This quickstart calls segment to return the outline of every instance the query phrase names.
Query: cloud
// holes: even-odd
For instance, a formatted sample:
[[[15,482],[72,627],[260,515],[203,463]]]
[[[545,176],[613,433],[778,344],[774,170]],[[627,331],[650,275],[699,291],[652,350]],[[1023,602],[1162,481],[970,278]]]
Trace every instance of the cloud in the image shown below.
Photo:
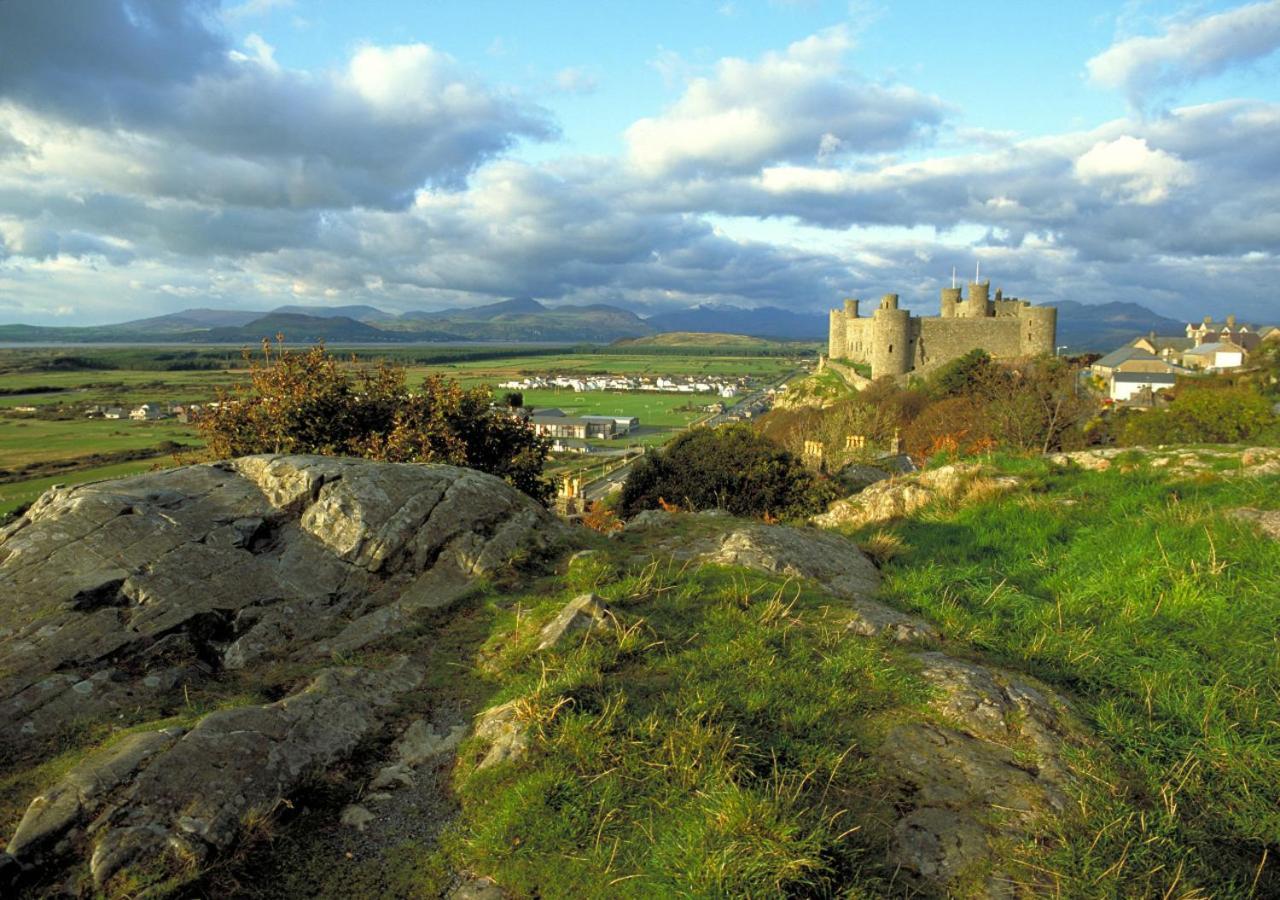
[[[1190,166],[1167,151],[1150,149],[1146,140],[1125,135],[1112,141],[1097,143],[1076,160],[1074,168],[1076,178],[1086,185],[1099,185],[1111,196],[1121,201],[1149,205],[1166,199],[1171,189],[1188,185],[1193,181]]]
[[[247,1],[225,9],[222,16],[229,21],[265,16],[277,10],[290,9],[295,6],[295,0],[245,0]]]
[[[163,38],[191,51],[136,60],[87,43],[73,60],[78,24],[62,35],[32,27],[48,52],[27,54],[31,70],[0,79],[0,294],[20,318],[52,320],[58,306],[75,305],[77,321],[115,321],[192,305],[266,308],[286,302],[371,303],[393,311],[470,304],[524,294],[576,303],[609,302],[654,309],[708,302],[821,310],[842,294],[897,292],[926,309],[953,265],[969,268],[975,254],[1005,287],[1038,300],[1124,298],[1191,315],[1202,298],[1229,295],[1240,315],[1264,316],[1275,304],[1266,288],[1280,273],[1280,103],[1232,101],[1174,109],[1156,120],[1126,117],[1085,130],[1026,139],[969,130],[931,147],[922,141],[948,114],[942,103],[906,87],[874,84],[848,71],[849,32],[827,31],[755,60],[725,59],[697,76],[681,73],[682,93],[670,108],[633,126],[625,156],[518,161],[505,151],[519,141],[555,133],[549,114],[512,92],[483,83],[442,51],[424,44],[358,46],[334,69],[301,71],[278,65],[267,41],[251,36],[235,47],[215,27],[214,6],[137,3],[132,19],[105,2],[84,7],[113,42],[144,50]],[[0,34],[0,69],[12,73],[8,49],[20,42]],[[106,98],[110,115],[70,87]],[[36,26],[35,4],[14,6]]]
[[[932,130],[943,118],[946,110],[940,101],[907,87],[876,85],[849,72],[843,60],[854,43],[847,28],[839,25],[791,44],[785,51],[768,53],[755,62],[731,57],[718,61],[711,76],[691,79],[680,99],[661,115],[636,121],[625,131],[632,163],[649,175],[748,172],[771,163],[828,159],[834,146],[846,154],[900,148]],[[660,57],[661,69],[672,70],[672,59]]]
[[[1125,91],[1137,106],[1154,91],[1178,86],[1221,73],[1229,68],[1265,57],[1280,47],[1280,0],[1266,0],[1193,20],[1168,22],[1161,35],[1132,37],[1116,43],[1087,62],[1088,77],[1096,84]]]
[[[0,32],[0,102],[42,121],[44,131],[71,133],[77,143],[111,154],[115,148],[152,148],[145,177],[154,187],[189,180],[190,164],[199,162],[200,183],[175,194],[216,196],[220,185],[229,184],[228,202],[238,202],[246,178],[265,203],[402,206],[423,183],[458,184],[481,162],[503,153],[521,139],[547,140],[557,132],[546,111],[510,92],[494,90],[462,70],[451,57],[425,44],[357,47],[344,69],[302,73],[277,66],[271,47],[256,34],[245,40],[246,52],[229,47],[224,35],[210,29],[212,6],[203,2],[83,0],[55,6],[30,0],[17,0],[5,14],[18,22]],[[136,173],[138,165],[120,167]]]
[[[576,67],[567,67],[559,71],[555,77],[556,88],[563,93],[574,94],[592,94],[598,89],[598,79],[595,74]]]

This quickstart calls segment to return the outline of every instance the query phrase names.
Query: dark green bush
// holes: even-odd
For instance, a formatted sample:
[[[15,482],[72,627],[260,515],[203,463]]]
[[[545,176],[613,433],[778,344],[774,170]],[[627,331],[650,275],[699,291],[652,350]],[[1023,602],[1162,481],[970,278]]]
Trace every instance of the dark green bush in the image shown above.
[[[639,461],[623,487],[621,509],[624,518],[666,504],[693,510],[720,508],[739,516],[783,518],[801,517],[821,511],[838,493],[830,483],[805,468],[798,459],[743,424],[716,429],[697,429],[679,436],[665,448]]]
[[[1251,386],[1220,387],[1209,384],[1183,386],[1168,408],[1128,416],[1121,431],[1120,443],[1127,445],[1141,445],[1183,443],[1228,443],[1254,439],[1274,425],[1276,418],[1271,409],[1271,402]]]

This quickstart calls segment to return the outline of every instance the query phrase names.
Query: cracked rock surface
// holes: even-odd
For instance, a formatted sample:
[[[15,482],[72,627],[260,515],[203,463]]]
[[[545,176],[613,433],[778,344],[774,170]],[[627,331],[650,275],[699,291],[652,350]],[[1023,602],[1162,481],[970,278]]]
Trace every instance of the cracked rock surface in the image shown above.
[[[968,488],[980,479],[984,487],[993,492],[1002,492],[1014,489],[1020,483],[1013,477],[982,478],[980,465],[968,463],[957,463],[921,472],[874,482],[853,496],[833,502],[827,512],[812,517],[813,524],[823,527],[855,527],[884,522],[907,516],[938,500],[950,500],[962,496]]]
[[[692,515],[648,510],[627,523],[625,534],[669,531],[682,518],[698,523],[695,536],[678,535],[649,542],[652,548],[669,552],[677,559],[695,559],[711,563],[746,567],[764,572],[811,579],[832,594],[844,600],[855,615],[849,631],[866,637],[881,636],[900,642],[936,641],[941,637],[935,628],[923,619],[903,613],[873,599],[881,580],[880,572],[856,544],[841,535],[814,528],[801,528],[735,519],[719,511],[706,511]]]
[[[99,746],[34,799],[1,860],[7,879],[65,856],[87,857],[98,884],[133,862],[168,854],[200,860],[233,844],[246,823],[266,814],[306,780],[344,757],[381,726],[395,699],[422,682],[422,667],[407,656],[377,657],[370,665],[332,665],[333,655],[356,653],[412,624],[417,613],[450,605],[474,588],[475,579],[505,570],[516,559],[553,550],[565,539],[565,527],[535,502],[495,477],[462,468],[306,456],[256,456],[50,491],[0,534],[0,743],[7,758],[31,757],[86,726],[108,733],[122,717],[153,709],[157,719],[190,708],[187,692],[246,671],[249,681],[259,665],[292,666],[299,673],[276,701],[217,709],[184,728],[145,729]]]
[[[1023,840],[1036,835],[1044,821],[1067,810],[1072,776],[1062,753],[1071,742],[1082,740],[1082,732],[1062,700],[1017,675],[935,652],[916,653],[923,677],[936,689],[929,704],[940,720],[904,722],[890,730],[876,754],[886,775],[898,788],[893,804],[899,812],[893,831],[890,860],[923,885],[944,886],[977,870],[985,876],[985,897],[1022,897],[1010,872],[987,871],[997,842]]]

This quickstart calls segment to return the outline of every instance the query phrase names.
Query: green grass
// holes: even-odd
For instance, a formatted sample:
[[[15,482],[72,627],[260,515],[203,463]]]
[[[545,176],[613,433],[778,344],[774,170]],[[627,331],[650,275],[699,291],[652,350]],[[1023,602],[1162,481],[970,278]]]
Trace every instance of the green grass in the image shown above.
[[[607,391],[575,392],[570,389],[537,389],[522,392],[526,406],[560,408],[570,415],[639,416],[642,426],[681,427],[708,414],[701,408],[720,400],[715,394],[670,394],[660,393]],[[692,410],[682,409],[692,405]]]
[[[218,387],[226,387],[245,377],[243,372],[211,371],[91,370],[60,372],[13,372],[0,374],[0,390],[7,392],[0,396],[0,407],[23,405],[41,406],[68,403],[130,406],[146,402],[194,402],[213,399]],[[24,394],[20,391],[45,387],[61,388],[59,392]]]
[[[867,756],[884,726],[903,708],[916,708],[926,693],[902,652],[876,642],[850,640],[841,632],[849,618],[827,595],[786,580],[715,566],[684,568],[667,560],[627,562],[635,543],[629,535],[611,546],[609,560],[582,563],[550,588],[504,599],[493,607],[494,632],[479,654],[477,668],[497,681],[491,702],[521,697],[536,740],[528,761],[472,773],[482,747],[464,748],[459,768],[462,816],[446,833],[443,852],[453,866],[487,872],[518,896],[564,897],[775,896],[881,893],[894,875],[884,863],[885,831],[877,775]],[[534,653],[538,630],[571,596],[590,587],[602,594],[620,619],[614,633],[551,653]]]
[[[138,460],[63,473],[55,476],[33,479],[7,484],[0,484],[0,517],[35,500],[46,490],[56,484],[75,485],[88,482],[122,477],[148,471],[171,464],[169,456]]]
[[[1260,538],[1249,526],[1224,517],[1221,510],[1242,506],[1280,508],[1280,480],[1170,476],[1140,464],[1125,473],[1123,460],[1108,472],[1056,471],[1040,460],[1006,463],[1031,483],[1027,493],[959,509],[938,508],[887,529],[906,549],[885,565],[884,598],[937,623],[951,641],[1060,687],[1072,697],[1099,740],[1099,750],[1077,761],[1089,787],[1078,799],[1089,827],[1059,834],[1057,849],[1034,864],[1056,873],[1065,896],[1275,896],[1280,890],[1280,658],[1280,543]],[[881,527],[872,525],[856,536],[865,539]]]
[[[105,452],[151,448],[165,441],[189,444],[200,443],[194,429],[170,419],[153,422],[96,419],[48,420],[32,418],[0,419],[0,469],[12,469],[27,463],[69,459]]]
[[[422,367],[410,367],[411,374],[430,370],[450,374],[464,381],[501,381],[521,376],[552,373],[559,374],[679,375],[753,376],[767,378],[778,377],[796,367],[792,361],[783,357],[704,356],[682,356],[678,354],[610,353],[564,353],[566,354],[511,358],[500,360],[471,361]]]
[[[472,771],[484,747],[464,748],[458,777],[463,813],[445,837],[443,854],[451,864],[488,873],[519,896],[882,896],[894,877],[882,867],[893,811],[877,805],[885,784],[868,759],[887,723],[924,715],[911,661],[893,647],[839,637],[841,614],[829,598],[781,581],[722,568],[637,567],[625,554],[638,538],[628,535],[544,590],[491,601],[494,627],[475,668],[493,678],[492,702],[521,697],[536,740],[529,759],[492,770]],[[1065,751],[1077,782],[1072,810],[1051,825],[1047,841],[1002,848],[1003,861],[1066,897],[1264,897],[1280,892],[1274,861],[1280,837],[1280,626],[1280,547],[1221,513],[1236,506],[1280,507],[1280,481],[1173,475],[1122,459],[1110,472],[1059,471],[1041,460],[1005,459],[998,468],[1021,475],[1025,487],[1005,497],[936,505],[905,521],[869,527],[853,537],[900,542],[884,558],[884,600],[938,623],[951,650],[1026,672],[1061,690],[1096,739]],[[618,632],[550,654],[533,653],[536,631],[571,595],[589,587],[603,594],[620,616]]]

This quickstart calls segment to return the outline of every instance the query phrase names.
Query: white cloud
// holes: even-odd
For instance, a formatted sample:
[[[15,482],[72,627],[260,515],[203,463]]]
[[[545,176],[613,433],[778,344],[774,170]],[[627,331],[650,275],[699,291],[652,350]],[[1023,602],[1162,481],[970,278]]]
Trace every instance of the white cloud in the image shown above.
[[[748,172],[771,163],[828,160],[835,148],[852,152],[902,147],[940,122],[944,111],[941,102],[907,87],[876,85],[848,71],[843,60],[854,43],[847,27],[837,26],[791,44],[785,51],[768,53],[755,62],[732,57],[718,61],[711,76],[691,79],[678,101],[661,115],[636,121],[626,132],[632,162],[645,173]],[[669,69],[672,62],[664,56],[662,66]]]
[[[278,70],[279,67],[275,59],[275,48],[264,40],[261,36],[252,32],[244,41],[244,45],[249,52],[245,53],[240,51],[233,50],[228,54],[232,60],[238,62],[252,62],[258,65],[271,70]]]
[[[632,128],[629,156],[521,163],[504,152],[516,141],[553,134],[547,114],[510,91],[485,85],[440,50],[421,44],[358,47],[336,70],[297,71],[278,65],[267,43],[249,38],[237,52],[170,0],[132,0],[154,26],[135,34],[107,0],[88,0],[83,28],[112,39],[73,54],[61,34],[80,20],[60,22],[38,1],[22,5],[23,39],[0,33],[0,303],[49,321],[59,306],[75,305],[77,321],[136,319],[139,307],[166,311],[193,305],[271,308],[299,293],[311,302],[368,302],[395,310],[475,303],[520,294],[579,302],[670,305],[710,302],[820,309],[844,292],[894,290],[928,304],[951,269],[980,256],[1007,288],[1038,300],[1124,297],[1172,311],[1191,297],[1230,293],[1244,316],[1275,303],[1265,289],[1280,273],[1280,104],[1236,101],[1179,109],[1152,120],[1125,118],[1088,130],[1025,140],[977,132],[959,154],[956,144],[904,147],[944,117],[942,102],[907,88],[871,83],[848,71],[850,32],[830,30],[754,60],[726,59],[695,77],[673,56],[682,91],[669,109]]]
[[[1170,21],[1161,35],[1132,37],[1118,42],[1088,61],[1087,68],[1090,79],[1097,84],[1126,91],[1135,102],[1140,102],[1153,90],[1184,84],[1219,73],[1231,67],[1267,56],[1280,46],[1280,0],[1267,0],[1189,21]]]
[[[1098,142],[1076,160],[1074,170],[1076,178],[1084,184],[1101,187],[1110,196],[1120,201],[1148,205],[1165,200],[1172,189],[1187,186],[1193,182],[1191,167],[1177,157],[1162,150],[1150,148],[1146,140],[1126,135],[1111,141]]]
[[[236,21],[241,19],[265,16],[276,10],[293,8],[296,0],[247,0],[245,2],[229,7],[223,11],[222,16],[229,21]]]
[[[575,94],[587,94],[594,93],[598,87],[598,79],[595,74],[577,67],[567,67],[559,71],[555,77],[556,88],[564,93]]]

